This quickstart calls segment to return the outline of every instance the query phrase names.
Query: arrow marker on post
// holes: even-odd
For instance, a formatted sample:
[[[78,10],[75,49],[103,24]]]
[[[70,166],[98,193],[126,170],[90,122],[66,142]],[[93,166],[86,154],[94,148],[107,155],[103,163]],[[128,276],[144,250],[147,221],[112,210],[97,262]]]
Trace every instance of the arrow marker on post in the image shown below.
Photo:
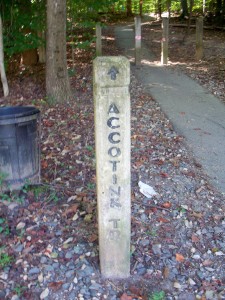
[[[109,75],[111,76],[111,80],[116,80],[117,74],[119,74],[119,71],[113,66],[112,66],[109,71],[108,74]]]

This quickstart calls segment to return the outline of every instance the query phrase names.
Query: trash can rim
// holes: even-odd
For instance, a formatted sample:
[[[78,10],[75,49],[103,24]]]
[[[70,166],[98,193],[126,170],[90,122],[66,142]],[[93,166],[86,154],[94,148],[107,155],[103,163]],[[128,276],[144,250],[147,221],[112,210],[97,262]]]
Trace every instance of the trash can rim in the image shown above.
[[[6,106],[4,107],[0,107],[0,120],[2,120],[14,118],[14,119],[19,118],[36,114],[40,113],[40,110],[33,106]]]

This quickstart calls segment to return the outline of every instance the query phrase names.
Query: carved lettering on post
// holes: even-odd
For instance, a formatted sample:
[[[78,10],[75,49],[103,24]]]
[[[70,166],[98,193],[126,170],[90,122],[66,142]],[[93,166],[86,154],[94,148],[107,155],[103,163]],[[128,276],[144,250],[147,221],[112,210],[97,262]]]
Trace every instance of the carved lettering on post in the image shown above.
[[[127,278],[130,274],[130,97],[129,93],[130,73],[129,61],[124,57],[99,57],[94,60],[94,90],[95,112],[95,129],[97,188],[98,208],[100,262],[102,276],[110,278]]]

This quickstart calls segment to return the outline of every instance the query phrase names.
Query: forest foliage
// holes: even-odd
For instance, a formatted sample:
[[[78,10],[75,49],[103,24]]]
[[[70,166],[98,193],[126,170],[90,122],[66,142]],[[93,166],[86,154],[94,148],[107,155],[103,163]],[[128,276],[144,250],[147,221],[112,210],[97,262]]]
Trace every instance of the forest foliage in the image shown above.
[[[186,1],[188,7],[193,4],[192,12],[198,14],[203,14],[208,18],[210,17],[213,21],[222,26],[225,24],[225,0],[195,0],[193,3],[192,0],[126,0],[100,0],[96,1],[88,0],[67,0],[67,26],[72,32],[74,28],[81,27],[89,27],[94,29],[96,22],[100,22],[103,14],[126,14],[129,4],[133,15],[140,14],[160,13],[170,10],[170,13],[181,14],[181,2]],[[3,26],[3,34],[4,50],[6,61],[15,54],[31,49],[35,49],[43,45],[45,41],[40,33],[45,31],[46,21],[46,0],[3,0],[0,4],[0,11],[2,16]],[[75,46],[82,47],[86,43],[80,44],[77,42]]]

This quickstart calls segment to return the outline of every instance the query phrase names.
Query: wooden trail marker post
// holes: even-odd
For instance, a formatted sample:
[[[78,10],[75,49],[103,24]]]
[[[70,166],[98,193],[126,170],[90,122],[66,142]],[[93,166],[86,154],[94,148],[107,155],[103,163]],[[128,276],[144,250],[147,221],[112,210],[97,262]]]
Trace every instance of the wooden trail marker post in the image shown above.
[[[96,56],[101,56],[102,54],[102,29],[100,25],[101,24],[96,24]]]
[[[124,57],[97,57],[94,61],[94,95],[95,119],[96,168],[97,180],[98,217],[99,239],[100,262],[101,272],[103,277],[112,278],[127,278],[130,274],[130,224],[131,220],[130,205],[130,138],[130,96],[129,92],[130,76],[130,67],[128,59]]]
[[[141,18],[140,16],[136,16],[135,19],[135,63],[136,65],[140,65],[141,63]]]
[[[168,45],[169,27],[169,19],[167,17],[163,17],[162,20],[162,34],[161,51],[161,63],[162,65],[166,65],[168,62]]]
[[[197,60],[201,60],[203,56],[203,18],[202,16],[198,18],[197,17],[196,24],[196,58]]]

